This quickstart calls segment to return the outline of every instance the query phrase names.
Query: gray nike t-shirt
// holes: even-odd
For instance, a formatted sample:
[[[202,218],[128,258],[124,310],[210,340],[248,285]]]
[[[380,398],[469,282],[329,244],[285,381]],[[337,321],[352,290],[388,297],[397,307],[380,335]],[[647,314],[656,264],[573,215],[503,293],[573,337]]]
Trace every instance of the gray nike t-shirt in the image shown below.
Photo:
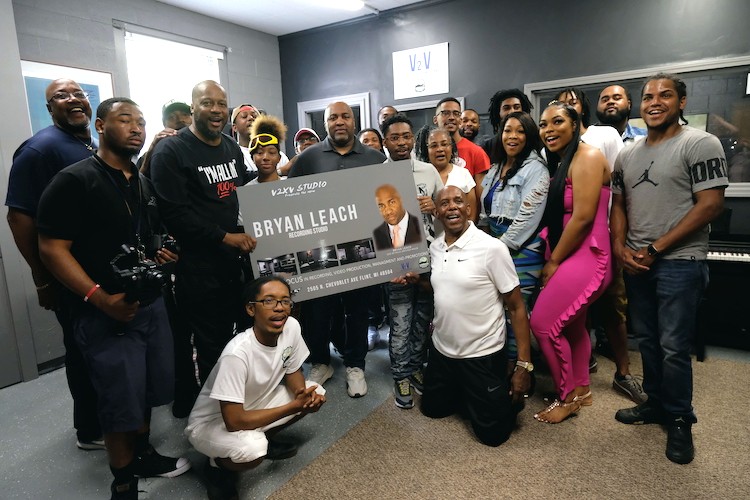
[[[726,159],[720,141],[711,134],[684,125],[679,134],[652,147],[646,140],[639,141],[631,147],[622,150],[616,160],[612,180],[612,193],[625,195],[628,226],[626,245],[635,250],[645,247],[666,233],[681,221],[694,204],[694,193],[711,188],[725,188],[728,184]],[[704,260],[707,254],[709,229],[708,224],[665,252],[663,259],[691,259]]]

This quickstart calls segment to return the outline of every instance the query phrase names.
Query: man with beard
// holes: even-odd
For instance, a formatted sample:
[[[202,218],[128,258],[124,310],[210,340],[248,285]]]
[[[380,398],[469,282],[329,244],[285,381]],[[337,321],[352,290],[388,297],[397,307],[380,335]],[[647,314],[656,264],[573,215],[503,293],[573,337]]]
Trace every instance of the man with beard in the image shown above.
[[[111,487],[112,499],[138,499],[138,477],[174,477],[190,469],[190,462],[184,458],[172,458],[159,455],[149,443],[151,408],[166,404],[173,398],[172,336],[159,286],[146,290],[128,290],[113,270],[112,261],[128,247],[138,254],[137,260],[148,258],[160,264],[175,260],[176,255],[168,250],[154,247],[154,235],[161,233],[161,225],[151,185],[138,171],[130,159],[142,149],[145,133],[145,121],[139,107],[128,98],[111,98],[102,102],[97,110],[96,127],[101,142],[97,154],[62,170],[45,189],[39,204],[38,224],[40,257],[49,270],[67,289],[64,298],[69,301],[74,337],[86,362],[87,372],[98,396],[98,414],[114,479]]]
[[[302,309],[305,337],[311,353],[309,359],[312,365],[308,379],[322,386],[333,374],[333,368],[330,364],[329,342],[333,341],[343,356],[347,374],[347,389],[350,397],[360,397],[366,395],[367,389],[364,373],[367,349],[368,313],[367,308],[371,291],[365,288],[303,302]],[[289,174],[289,178],[381,163],[387,158],[377,150],[364,146],[356,139],[354,115],[349,105],[343,102],[334,102],[325,109],[324,116],[327,136],[321,143],[300,153]],[[332,325],[335,315],[340,313],[342,304],[344,310],[346,326],[345,339],[332,338]]]
[[[224,88],[214,81],[205,81],[196,85],[192,92],[193,123],[168,140],[161,141],[154,150],[151,162],[152,177],[166,227],[179,243],[182,251],[175,272],[175,296],[179,313],[187,325],[186,338],[176,338],[174,342],[183,343],[192,355],[191,338],[196,351],[198,380],[193,376],[188,380],[178,378],[173,415],[188,416],[200,388],[216,362],[227,342],[232,338],[236,322],[241,319],[242,307],[240,299],[242,285],[240,256],[248,253],[255,248],[256,241],[239,226],[239,205],[236,189],[250,181],[239,145],[221,132],[228,119],[227,97]]]
[[[452,137],[456,144],[458,156],[464,163],[465,168],[470,172],[477,185],[481,185],[481,181],[490,166],[489,158],[482,148],[476,145],[469,140],[465,140],[459,133],[461,117],[461,106],[459,101],[452,97],[448,97],[439,101],[433,121],[438,127],[447,131]]]
[[[632,105],[632,101],[627,89],[619,85],[612,85],[603,89],[600,93],[598,101],[596,114],[601,124],[609,125],[615,128],[621,136],[625,146],[631,144],[641,137],[646,137],[647,130],[638,127],[630,126],[629,119]]]
[[[91,108],[87,95],[75,81],[64,79],[54,80],[47,88],[45,96],[53,125],[43,129],[22,144],[14,154],[6,201],[8,208],[7,220],[20,252],[30,267],[40,306],[54,311],[63,333],[67,382],[74,402],[74,426],[77,432],[77,447],[84,450],[104,450],[100,425],[96,413],[96,394],[86,372],[83,358],[77,345],[73,339],[72,326],[68,311],[60,300],[61,287],[39,258],[36,218],[39,201],[43,191],[54,176],[65,167],[92,156],[98,146],[90,131]]]
[[[459,132],[461,136],[476,144],[475,138],[476,139],[479,133],[480,125],[480,118],[477,112],[472,109],[467,109],[462,112]]]

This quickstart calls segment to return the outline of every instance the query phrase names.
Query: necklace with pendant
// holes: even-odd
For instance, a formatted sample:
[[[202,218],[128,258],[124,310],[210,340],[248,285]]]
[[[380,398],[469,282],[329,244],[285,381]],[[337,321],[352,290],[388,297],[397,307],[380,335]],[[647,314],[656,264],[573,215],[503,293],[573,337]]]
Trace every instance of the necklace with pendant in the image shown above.
[[[91,139],[90,140],[89,144],[87,144],[77,136],[75,136],[78,141],[89,151],[93,151],[94,150],[93,145],[93,138]]]

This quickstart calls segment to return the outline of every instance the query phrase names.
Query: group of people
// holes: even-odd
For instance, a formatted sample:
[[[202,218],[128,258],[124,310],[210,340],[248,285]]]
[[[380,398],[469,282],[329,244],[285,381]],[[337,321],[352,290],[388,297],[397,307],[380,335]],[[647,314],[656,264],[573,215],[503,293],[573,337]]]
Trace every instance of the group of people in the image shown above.
[[[144,146],[145,124],[139,105],[125,97],[106,99],[96,110],[97,141],[89,131],[92,111],[85,92],[72,80],[55,80],[45,92],[53,124],[22,144],[14,156],[7,198],[8,220],[20,252],[31,268],[41,307],[54,310],[63,329],[78,448],[107,450],[112,475],[112,498],[137,498],[138,477],[175,477],[192,467],[187,459],[160,456],[149,442],[151,408],[172,402],[175,417],[189,417],[186,434],[191,444],[207,457],[205,476],[209,498],[237,498],[237,473],[264,460],[291,457],[297,448],[273,435],[326,403],[324,385],[333,375],[330,342],[343,358],[347,392],[352,398],[366,396],[365,361],[368,350],[368,307],[381,293],[380,287],[364,288],[302,302],[299,321],[291,316],[294,304],[289,284],[277,276],[255,279],[245,261],[257,242],[244,231],[237,193],[244,185],[396,161],[412,171],[421,218],[408,215],[400,203],[380,201],[400,196],[382,187],[376,195],[393,247],[402,245],[415,224],[430,246],[431,273],[399,275],[382,287],[390,326],[389,346],[395,405],[406,410],[414,406],[413,393],[421,394],[421,413],[435,419],[457,413],[468,419],[479,441],[496,447],[508,439],[535,383],[532,345],[537,343],[554,384],[555,398],[533,416],[541,422],[558,423],[593,403],[589,377],[591,361],[588,310],[604,326],[618,366],[612,385],[638,404],[616,412],[615,419],[626,424],[657,423],[668,426],[666,456],[677,464],[693,460],[691,344],[698,302],[708,280],[706,258],[709,222],[722,211],[727,177],[725,154],[715,136],[685,126],[686,85],[675,75],[657,74],[645,80],[639,102],[646,131],[629,125],[632,100],[622,85],[603,88],[595,109],[600,125],[591,125],[588,99],[580,88],[564,89],[542,112],[537,126],[527,97],[516,89],[497,92],[489,104],[494,137],[478,138],[478,114],[449,97],[437,103],[433,125],[416,132],[410,120],[389,105],[378,111],[379,128],[357,134],[353,111],[345,102],[331,103],[324,112],[326,138],[307,128],[294,135],[296,156],[288,160],[281,149],[287,131],[284,122],[244,103],[230,112],[226,91],[215,81],[196,84],[189,105],[173,101],[163,106],[164,127],[137,165],[132,162]],[[644,366],[643,387],[629,372],[627,324],[639,343]]]

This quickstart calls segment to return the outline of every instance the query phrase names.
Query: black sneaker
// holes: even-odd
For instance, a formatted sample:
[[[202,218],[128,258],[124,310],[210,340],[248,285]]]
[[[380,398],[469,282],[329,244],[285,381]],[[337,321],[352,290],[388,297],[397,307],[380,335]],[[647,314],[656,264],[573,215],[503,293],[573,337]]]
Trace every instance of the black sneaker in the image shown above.
[[[615,415],[615,419],[620,422],[626,424],[633,424],[637,425],[644,424],[661,424],[665,423],[665,416],[662,409],[653,405],[648,401],[647,401],[634,407],[625,409],[618,410]]]
[[[183,457],[177,458],[161,456],[150,443],[147,449],[137,457],[133,464],[133,470],[135,475],[139,477],[175,477],[180,475],[192,468],[189,460]]]
[[[238,500],[239,496],[236,486],[238,479],[238,473],[219,467],[215,467],[211,465],[209,460],[206,464],[204,471],[206,483],[207,495],[210,500]]]
[[[114,480],[111,485],[111,500],[138,500],[138,478],[133,478],[130,482],[121,484],[116,484]]]
[[[275,460],[281,460],[290,458],[296,455],[298,450],[297,446],[293,443],[273,438],[268,438],[268,446],[267,453],[265,457],[266,459]]]
[[[668,428],[666,452],[667,458],[671,461],[680,464],[689,464],[694,458],[695,451],[692,438],[691,425],[684,418],[680,417],[668,423]]]

